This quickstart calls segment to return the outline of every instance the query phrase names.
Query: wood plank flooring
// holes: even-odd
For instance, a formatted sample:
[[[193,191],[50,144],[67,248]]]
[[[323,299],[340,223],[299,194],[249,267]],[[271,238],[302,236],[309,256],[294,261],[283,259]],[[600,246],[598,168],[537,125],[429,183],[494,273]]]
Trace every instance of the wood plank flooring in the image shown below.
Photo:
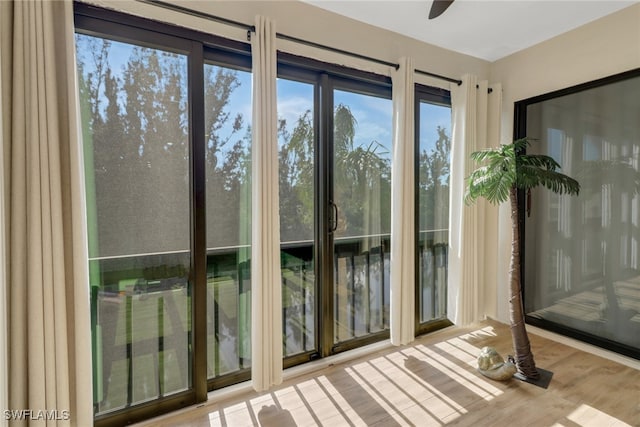
[[[586,427],[625,426],[640,427],[640,369],[635,369],[533,334],[529,334],[537,366],[554,372],[549,388],[545,389],[513,379],[506,382],[496,382],[482,376],[476,370],[476,357],[483,346],[494,346],[504,358],[511,353],[511,340],[508,326],[490,320],[470,328],[452,328],[419,338],[410,346],[394,347],[292,379],[266,393],[248,393],[223,401],[214,401],[148,421],[139,426],[272,426],[277,427],[304,426],[475,426],[519,426]]]

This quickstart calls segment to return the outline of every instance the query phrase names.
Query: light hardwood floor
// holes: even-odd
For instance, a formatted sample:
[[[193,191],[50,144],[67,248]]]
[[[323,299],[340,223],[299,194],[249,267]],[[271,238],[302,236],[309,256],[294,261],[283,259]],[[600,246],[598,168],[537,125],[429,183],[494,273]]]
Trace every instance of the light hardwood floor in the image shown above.
[[[452,328],[419,338],[412,345],[391,348],[289,380],[265,394],[252,392],[222,401],[210,401],[203,405],[151,420],[140,426],[278,426],[397,426],[404,425],[427,426],[536,426],[573,427],[640,426],[640,369],[635,369],[533,334],[529,334],[537,365],[554,373],[548,390],[513,379],[506,382],[498,382],[485,378],[476,371],[475,359],[483,346],[494,346],[504,358],[511,353],[511,340],[508,326],[491,321],[469,328]]]

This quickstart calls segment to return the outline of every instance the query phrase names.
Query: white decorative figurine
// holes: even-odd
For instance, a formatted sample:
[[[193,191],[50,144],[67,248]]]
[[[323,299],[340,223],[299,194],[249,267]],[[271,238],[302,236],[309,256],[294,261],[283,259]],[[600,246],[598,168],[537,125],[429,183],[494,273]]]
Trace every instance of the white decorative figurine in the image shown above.
[[[478,364],[478,371],[489,378],[496,380],[506,380],[512,377],[516,371],[516,366],[511,360],[507,361],[503,360],[494,347],[483,347],[477,360]]]

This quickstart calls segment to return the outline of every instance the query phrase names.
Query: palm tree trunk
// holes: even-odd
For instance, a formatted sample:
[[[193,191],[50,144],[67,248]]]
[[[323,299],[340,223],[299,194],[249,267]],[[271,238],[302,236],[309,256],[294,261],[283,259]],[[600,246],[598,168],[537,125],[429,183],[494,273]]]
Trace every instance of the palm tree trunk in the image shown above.
[[[528,378],[537,379],[539,376],[530,347],[530,344],[525,326],[523,304],[522,302],[520,272],[521,268],[520,257],[520,242],[517,188],[514,185],[510,190],[510,200],[512,227],[512,251],[509,275],[510,283],[510,324],[516,363],[519,373]]]

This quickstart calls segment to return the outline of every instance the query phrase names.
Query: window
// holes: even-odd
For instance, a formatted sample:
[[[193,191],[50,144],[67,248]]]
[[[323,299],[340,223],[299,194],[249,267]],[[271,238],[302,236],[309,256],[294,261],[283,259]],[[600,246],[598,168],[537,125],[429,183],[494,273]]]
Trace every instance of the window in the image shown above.
[[[333,191],[332,204],[337,208],[333,234],[334,242],[334,291],[335,301],[334,324],[334,344],[388,330],[390,303],[389,267],[390,261],[392,118],[392,103],[390,99],[346,89],[335,89],[333,95],[334,105],[333,160]]]
[[[448,262],[450,157],[451,143],[451,114],[450,97],[448,91],[434,89],[417,85],[416,94],[416,170],[417,200],[416,204],[417,240],[417,296],[416,300],[417,312],[417,332],[424,332],[440,327],[448,322],[446,318]]]
[[[528,148],[531,152],[552,156],[561,166],[562,172],[576,179],[582,185],[578,197],[554,194],[543,188],[532,191],[524,219],[524,270],[523,275],[524,303],[527,322],[546,328],[637,358],[640,353],[640,306],[635,296],[640,288],[640,264],[638,258],[638,217],[639,196],[638,159],[640,152],[638,118],[640,103],[635,95],[640,91],[640,70],[623,74],[519,102],[516,106],[519,135],[538,139]]]
[[[315,129],[314,84],[307,81],[300,81],[280,77],[277,82],[278,101],[279,181],[282,285],[283,309],[283,355],[287,357],[317,352],[317,286],[315,270],[315,250],[314,239],[316,203],[315,190]]]
[[[76,12],[78,66],[85,157],[93,344],[95,424],[121,425],[204,400],[208,391],[249,379],[251,363],[251,62],[249,45],[77,3]],[[392,112],[390,78],[284,54],[278,54],[278,130],[284,366],[291,366],[384,339],[389,335]],[[421,323],[431,325],[446,318],[449,122],[448,93],[426,91],[420,95],[419,191]]]
[[[388,79],[352,70],[288,56],[283,54],[279,57],[278,102],[280,158],[280,205],[285,367],[382,339],[388,336],[389,302],[390,181],[392,109]]]
[[[157,414],[158,407],[168,410],[206,399],[206,390],[249,378],[250,354],[250,277],[248,271],[250,243],[250,157],[251,66],[248,46],[181,29],[78,4],[76,8],[76,40],[86,177],[92,322],[94,405],[97,424],[123,424]]]
[[[251,358],[250,316],[251,308],[250,256],[251,252],[251,179],[250,175],[251,121],[251,72],[206,62],[204,66],[204,127],[205,151],[207,255],[207,378],[212,379],[227,377],[220,385],[248,378]],[[228,376],[240,372],[241,376]],[[212,53],[206,57],[216,58]]]
[[[191,333],[189,313],[191,304],[189,221],[189,165],[187,79],[187,61],[185,56],[174,52],[78,34],[76,38],[86,154],[90,257],[89,261],[95,321],[93,325],[97,413],[109,412],[184,390],[189,388]]]

